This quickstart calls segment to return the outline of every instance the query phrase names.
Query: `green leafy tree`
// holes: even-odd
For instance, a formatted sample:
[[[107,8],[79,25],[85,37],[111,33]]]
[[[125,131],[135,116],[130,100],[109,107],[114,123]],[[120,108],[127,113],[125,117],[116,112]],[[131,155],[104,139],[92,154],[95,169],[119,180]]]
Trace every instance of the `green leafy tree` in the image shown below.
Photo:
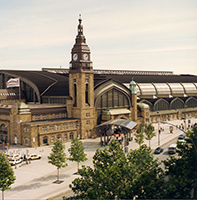
[[[156,134],[154,131],[154,126],[152,124],[148,124],[145,128],[144,130],[145,134],[145,139],[148,140],[149,140],[149,148],[150,146],[150,142],[153,137],[157,135]]]
[[[140,123],[137,129],[135,134],[133,135],[135,135],[135,139],[136,143],[138,143],[140,147],[144,142],[144,128]]]
[[[123,172],[122,172],[124,164],[126,163],[126,158],[122,148],[121,148],[119,143],[113,140],[109,145],[109,149],[105,148],[104,150],[97,149],[93,158],[93,169],[89,166],[82,166],[82,169],[79,169],[79,173],[81,176],[81,178],[76,178],[69,186],[73,191],[77,195],[75,195],[74,199],[113,199],[120,194],[123,189],[124,181],[124,177],[122,177]]]
[[[65,145],[60,141],[62,140],[57,140],[54,144],[54,145],[51,151],[52,151],[48,157],[49,161],[47,162],[57,167],[57,176],[58,178],[57,182],[59,182],[59,169],[67,166],[66,160],[67,158],[66,159],[65,149]]]
[[[76,195],[72,199],[113,199],[117,198],[124,199],[133,199],[137,194],[140,198],[146,196],[155,198],[159,196],[159,192],[162,187],[163,181],[164,183],[162,170],[156,160],[155,161],[150,149],[146,145],[142,145],[139,149],[140,150],[132,151],[129,153],[127,158],[122,148],[116,141],[112,140],[112,143],[110,144],[108,149],[100,150],[98,148],[93,158],[93,168],[89,167],[82,166],[82,169],[79,169],[80,178],[76,178],[69,186],[73,191]]]
[[[73,161],[77,162],[77,172],[79,169],[79,163],[82,162],[86,161],[87,159],[87,154],[84,153],[85,146],[84,148],[82,141],[80,141],[77,137],[71,142],[71,146],[68,150],[70,154],[70,158],[67,158],[71,161]]]
[[[130,183],[126,185],[125,190],[125,195],[120,198],[127,199],[132,199],[137,195],[139,199],[156,199],[160,198],[160,194],[163,189],[163,187],[165,183],[164,176],[164,172],[162,168],[160,166],[160,162],[158,162],[158,159],[154,159],[154,157],[152,153],[151,152],[151,148],[146,145],[141,145],[138,149],[132,150],[128,153],[127,157],[128,157],[128,170],[133,172],[127,173],[127,177],[130,181]]]
[[[187,135],[188,137],[185,138],[185,142],[181,143],[177,141],[177,156],[170,156],[170,158],[164,161],[163,161],[165,166],[166,172],[166,174],[169,178],[167,183],[165,186],[164,191],[163,198],[170,199],[177,199],[179,198],[184,199],[188,198],[187,199],[191,198],[192,194],[192,190],[194,190],[194,197],[197,198],[197,153],[195,147],[197,144],[197,127],[194,127],[192,132],[188,132]]]
[[[0,152],[0,188],[2,192],[2,200],[4,200],[4,191],[12,188],[10,187],[14,182],[16,179],[15,175],[14,177],[14,172],[9,163],[7,158],[3,152]]]

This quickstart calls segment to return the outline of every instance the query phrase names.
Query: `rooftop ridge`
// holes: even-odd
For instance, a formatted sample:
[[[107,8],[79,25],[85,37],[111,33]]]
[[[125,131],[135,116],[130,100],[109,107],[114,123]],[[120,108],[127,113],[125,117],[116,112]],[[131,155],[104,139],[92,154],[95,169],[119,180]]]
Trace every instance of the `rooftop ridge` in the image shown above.
[[[173,74],[173,71],[147,71],[131,70],[107,70],[97,69],[93,69],[95,75],[96,74],[111,74],[124,75],[122,74],[127,75],[168,75],[179,76],[179,74]],[[42,71],[46,71],[54,73],[68,74],[69,73],[69,69],[65,68],[42,68]]]

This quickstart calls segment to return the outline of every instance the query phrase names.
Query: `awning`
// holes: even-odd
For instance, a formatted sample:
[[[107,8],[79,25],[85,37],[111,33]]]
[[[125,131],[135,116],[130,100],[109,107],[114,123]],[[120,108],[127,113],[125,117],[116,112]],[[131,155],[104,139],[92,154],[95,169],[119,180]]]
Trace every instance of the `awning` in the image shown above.
[[[101,128],[101,127],[114,125],[123,127],[131,130],[136,126],[137,126],[137,123],[136,122],[124,119],[114,119],[116,120],[111,120],[101,124],[95,127],[94,128],[94,129]]]
[[[103,111],[103,113],[101,114],[106,115],[115,115],[126,114],[130,114],[131,112],[131,111],[125,108],[121,109],[111,109]]]

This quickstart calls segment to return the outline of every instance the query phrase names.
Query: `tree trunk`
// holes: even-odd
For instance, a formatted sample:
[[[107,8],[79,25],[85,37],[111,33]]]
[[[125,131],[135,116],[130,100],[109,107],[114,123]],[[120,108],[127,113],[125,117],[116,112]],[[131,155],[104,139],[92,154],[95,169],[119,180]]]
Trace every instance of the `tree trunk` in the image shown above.
[[[77,173],[79,169],[79,162],[77,162]]]
[[[58,180],[56,181],[59,181],[59,168],[57,168],[57,176]]]
[[[4,200],[4,191],[2,189],[2,200]]]

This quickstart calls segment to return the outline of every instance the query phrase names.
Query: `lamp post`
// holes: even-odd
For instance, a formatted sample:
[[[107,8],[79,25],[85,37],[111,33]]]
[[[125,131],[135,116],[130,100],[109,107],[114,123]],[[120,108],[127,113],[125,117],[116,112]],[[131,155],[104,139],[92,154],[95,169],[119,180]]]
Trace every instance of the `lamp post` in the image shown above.
[[[160,116],[161,116],[159,112],[156,112],[159,114],[158,121],[158,145],[160,145],[160,131],[161,133],[160,126]]]

